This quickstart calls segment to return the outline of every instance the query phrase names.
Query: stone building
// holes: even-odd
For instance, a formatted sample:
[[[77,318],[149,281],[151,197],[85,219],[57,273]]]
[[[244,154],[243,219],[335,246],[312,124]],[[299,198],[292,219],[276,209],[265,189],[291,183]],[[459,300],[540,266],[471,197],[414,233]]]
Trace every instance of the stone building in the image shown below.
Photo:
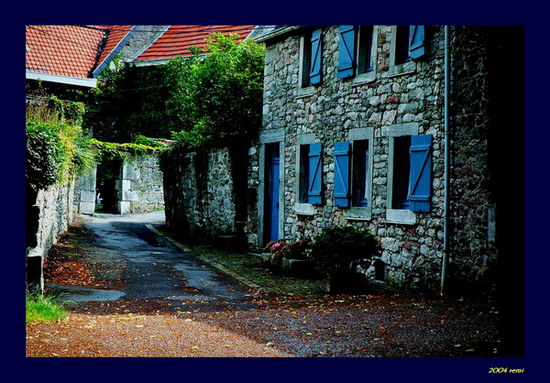
[[[436,291],[446,285],[451,288],[493,291],[498,278],[496,265],[501,263],[500,277],[519,282],[521,272],[510,272],[521,266],[521,218],[522,56],[522,29],[510,27],[375,26],[284,26],[257,39],[266,44],[263,121],[258,144],[249,151],[249,188],[257,190],[256,209],[249,210],[247,229],[249,242],[261,246],[270,240],[312,238],[328,226],[349,225],[369,231],[380,238],[382,253],[374,265],[362,272],[370,279]]]

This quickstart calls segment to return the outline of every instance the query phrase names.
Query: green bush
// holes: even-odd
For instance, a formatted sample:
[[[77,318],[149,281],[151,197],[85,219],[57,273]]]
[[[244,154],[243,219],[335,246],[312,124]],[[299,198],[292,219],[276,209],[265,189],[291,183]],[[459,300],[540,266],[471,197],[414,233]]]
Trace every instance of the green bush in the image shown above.
[[[375,237],[370,233],[356,229],[350,226],[335,226],[326,229],[320,234],[315,237],[311,246],[312,251],[311,255],[317,267],[321,272],[328,273],[333,273],[348,270],[353,261],[370,260],[373,256],[379,254],[379,249]]]
[[[27,122],[26,137],[26,174],[27,182],[34,190],[45,189],[60,180],[63,163],[63,158],[66,154],[60,137],[57,132],[57,127],[47,123]]]
[[[51,120],[47,122],[34,120],[28,120],[26,126],[26,173],[27,183],[35,190],[44,189],[58,182],[64,182],[68,180],[75,174],[91,169],[95,161],[95,154],[90,145],[90,138],[84,135],[81,127],[65,123],[61,121],[55,122]]]

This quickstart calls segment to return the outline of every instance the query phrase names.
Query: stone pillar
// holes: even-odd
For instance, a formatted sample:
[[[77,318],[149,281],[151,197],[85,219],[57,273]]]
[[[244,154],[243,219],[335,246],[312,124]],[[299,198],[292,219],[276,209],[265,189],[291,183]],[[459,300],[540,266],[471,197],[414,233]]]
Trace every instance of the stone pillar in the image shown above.
[[[89,214],[93,214],[95,210],[96,198],[96,183],[97,165],[94,165],[93,169],[89,173],[83,174],[77,177],[75,188],[74,210],[79,213]]]
[[[137,200],[137,194],[131,190],[132,184],[132,179],[139,179],[140,175],[140,171],[138,167],[131,163],[126,163],[126,162],[122,164],[121,174],[121,178],[116,181],[116,187],[118,199],[118,214],[131,214],[131,202]]]

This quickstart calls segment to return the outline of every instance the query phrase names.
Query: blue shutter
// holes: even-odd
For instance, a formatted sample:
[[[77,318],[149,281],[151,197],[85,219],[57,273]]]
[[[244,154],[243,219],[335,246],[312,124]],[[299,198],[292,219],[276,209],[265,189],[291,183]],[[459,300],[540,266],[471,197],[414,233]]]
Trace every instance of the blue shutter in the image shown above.
[[[430,202],[432,178],[432,156],[431,152],[432,142],[432,135],[420,135],[418,136],[411,136],[410,157],[410,172],[408,201],[410,202],[409,207],[410,210],[420,212],[430,212]]]
[[[424,42],[425,38],[425,29],[423,25],[411,25],[409,35],[409,54],[412,59],[417,59],[425,55],[425,46]]]
[[[340,142],[334,144],[334,205],[340,207],[349,207],[350,203],[350,162],[351,146],[349,142]]]
[[[339,27],[339,53],[338,74],[338,78],[342,79],[350,77],[354,75],[355,63],[356,31],[353,25],[343,25]]]
[[[321,83],[322,59],[322,48],[321,29],[317,29],[312,32],[311,43],[311,55],[310,78],[310,84],[312,85]]]
[[[321,143],[314,143],[309,145],[309,165],[308,188],[308,202],[315,205],[322,205],[322,156],[321,158],[322,147]]]

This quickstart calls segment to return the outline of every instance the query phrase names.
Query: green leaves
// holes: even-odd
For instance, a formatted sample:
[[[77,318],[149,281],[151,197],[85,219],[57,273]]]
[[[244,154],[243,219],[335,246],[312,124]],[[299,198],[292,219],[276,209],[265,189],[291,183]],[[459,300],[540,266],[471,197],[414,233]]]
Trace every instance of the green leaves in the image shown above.
[[[262,94],[263,90],[263,65],[264,47],[251,41],[236,43],[236,36],[225,36],[221,34],[212,34],[207,47],[203,51],[195,49],[193,58],[176,58],[167,65],[167,76],[178,86],[173,87],[167,104],[174,110],[182,129],[171,135],[179,142],[178,146],[190,149],[207,146],[223,146],[251,138],[259,129],[261,122]]]
[[[94,137],[102,141],[121,142],[131,142],[139,135],[158,138],[171,136],[179,142],[175,147],[190,149],[211,146],[225,146],[254,137],[261,126],[264,47],[250,40],[238,43],[235,36],[227,36],[219,33],[210,35],[207,48],[192,48],[190,57],[176,57],[164,65],[141,67],[128,66],[121,70],[107,70],[100,81],[99,90],[90,93],[85,116],[85,126],[93,127]]]
[[[44,123],[32,122],[27,124],[26,137],[26,176],[28,185],[35,190],[44,189],[52,185],[60,179],[63,159],[65,153],[55,125]]]
[[[90,144],[94,149],[98,151],[98,156],[102,159],[114,159],[131,160],[130,155],[149,154],[155,153],[164,149],[164,145],[160,146],[154,145],[156,146],[147,145],[136,143],[123,143],[103,142],[93,138],[90,140]]]
[[[90,146],[89,139],[83,132],[81,127],[59,121],[55,122],[45,122],[32,119],[26,123],[26,176],[29,186],[35,190],[44,189],[58,182],[66,181],[71,176],[76,173],[91,169],[95,160],[95,155]]]
[[[317,265],[324,270],[331,270],[335,271],[347,268],[351,262],[363,259],[369,259],[380,252],[374,236],[367,232],[356,229],[350,226],[336,226],[327,228],[320,234],[316,236],[311,246],[312,250],[312,256]]]

